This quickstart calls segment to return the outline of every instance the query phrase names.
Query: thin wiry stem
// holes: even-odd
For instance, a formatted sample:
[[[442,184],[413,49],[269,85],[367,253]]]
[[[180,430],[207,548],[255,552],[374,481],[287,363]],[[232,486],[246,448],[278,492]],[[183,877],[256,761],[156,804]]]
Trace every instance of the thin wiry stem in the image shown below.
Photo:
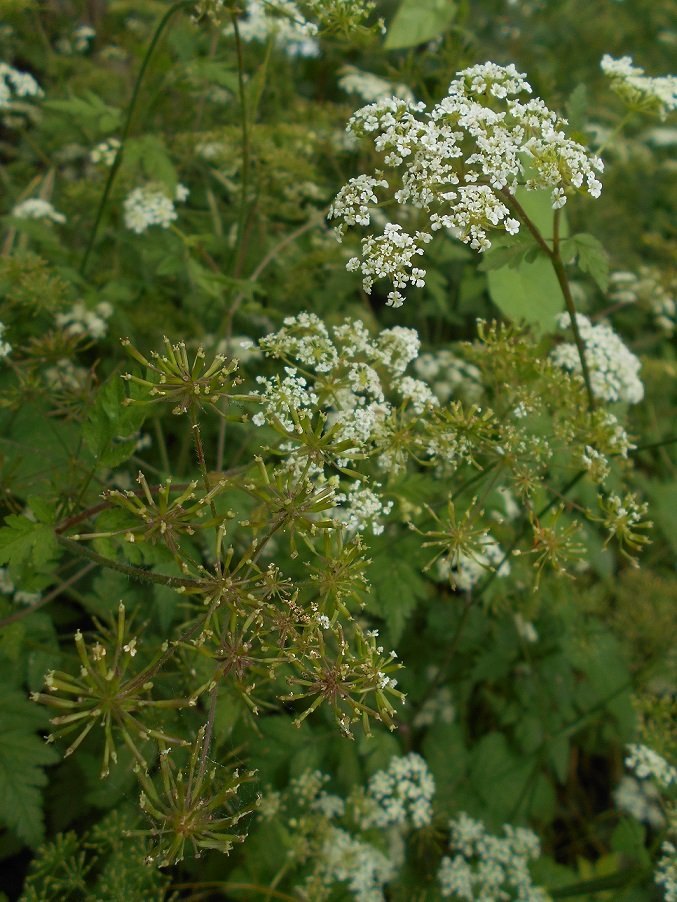
[[[121,136],[119,145],[104,188],[88,243],[79,268],[80,275],[84,276],[94,245],[98,231],[114,181],[122,161],[125,144],[129,134],[132,120],[136,107],[142,82],[154,51],[166,27],[175,14],[183,8],[187,8],[193,5],[192,0],[180,0],[169,8],[158,24],[145,55],[138,75],[136,79]]]

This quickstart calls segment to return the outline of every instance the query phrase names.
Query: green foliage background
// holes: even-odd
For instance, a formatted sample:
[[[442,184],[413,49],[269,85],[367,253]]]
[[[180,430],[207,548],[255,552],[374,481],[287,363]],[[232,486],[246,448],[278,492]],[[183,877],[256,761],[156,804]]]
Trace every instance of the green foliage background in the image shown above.
[[[28,604],[0,595],[0,886],[9,900],[134,900],[200,898],[200,883],[217,898],[262,898],[284,866],[289,836],[251,818],[249,839],[226,857],[213,853],[168,870],[148,869],[142,840],[126,834],[143,827],[131,752],[123,747],[107,781],[100,780],[101,741],[93,733],[72,757],[63,758],[64,744],[47,745],[48,713],[29,699],[48,671],[78,669],[71,636],[115,615],[122,599],[149,650],[176,634],[186,618],[183,599],[165,585],[140,582],[72,555],[56,538],[55,528],[95,505],[115,474],[184,481],[199,477],[190,430],[161,406],[122,405],[128,392],[119,376],[130,367],[119,339],[129,336],[144,353],[160,347],[163,334],[213,348],[232,336],[260,337],[303,310],[336,324],[350,315],[374,329],[411,325],[431,353],[476,341],[478,319],[527,323],[531,358],[545,357],[562,303],[547,260],[530,258],[527,246],[498,246],[482,260],[457,241],[437,241],[427,252],[428,283],[399,310],[388,309],[380,286],[368,297],[344,266],[349,252],[329,235],[323,218],[335,193],[352,175],[375,168],[371,152],[341,140],[345,123],[360,101],[337,86],[343,66],[352,65],[409,87],[426,102],[441,98],[456,70],[484,60],[516,64],[551,108],[566,112],[576,139],[602,145],[625,113],[598,69],[602,54],[629,55],[653,74],[669,73],[677,38],[670,3],[660,0],[530,2],[425,0],[377,3],[388,27],[324,35],[317,59],[290,58],[274,46],[245,42],[241,73],[233,38],[180,10],[165,30],[144,76],[121,164],[95,233],[95,221],[110,170],[88,158],[95,144],[121,134],[140,68],[166,2],[53,3],[0,0],[0,58],[36,76],[46,95],[0,129],[3,246],[0,258],[0,316],[14,351],[0,371],[0,560],[16,590],[36,594]],[[423,753],[435,778],[440,816],[466,810],[497,830],[505,823],[528,824],[540,835],[545,853],[533,871],[555,899],[644,901],[659,898],[650,874],[660,835],[617,809],[612,794],[623,774],[624,746],[638,738],[675,761],[677,487],[674,342],[656,326],[648,305],[617,307],[610,296],[609,273],[649,266],[674,291],[674,125],[636,116],[608,144],[602,198],[568,203],[566,251],[580,312],[611,311],[614,326],[642,361],[646,396],[640,405],[613,407],[636,443],[632,469],[616,474],[647,500],[654,525],[638,571],[588,522],[583,528],[586,568],[567,579],[547,570],[535,592],[528,546],[509,580],[489,579],[474,603],[424,571],[430,554],[400,514],[369,542],[364,616],[405,664],[398,678],[407,698],[394,733],[376,724],[372,738],[344,739],[323,709],[297,727],[289,703],[253,718],[240,694],[225,686],[218,700],[211,760],[220,768],[235,763],[257,771],[257,787],[244,787],[245,802],[260,788],[283,790],[309,767],[329,773],[334,790],[346,796],[398,753]],[[123,226],[123,201],[132,189],[147,180],[191,187],[174,227],[135,235]],[[413,851],[392,900],[437,900],[434,876],[443,843],[438,832]],[[124,546],[102,536],[91,544],[97,554],[165,576],[178,576],[176,562],[158,545]],[[447,490],[423,471],[410,472],[388,487],[404,510],[439,509]],[[79,301],[92,310],[103,301],[113,307],[106,334],[95,341],[60,331],[57,318]],[[258,449],[250,426],[234,421],[225,430],[224,468],[243,466]],[[10,215],[17,202],[40,195],[67,217],[63,227]],[[415,718],[432,694],[448,687],[455,718],[420,725]],[[565,494],[565,520],[594,499],[594,487],[582,481]],[[188,666],[183,659],[161,687],[166,698],[188,694]],[[192,734],[205,718],[202,701],[196,710],[176,712],[174,729]],[[83,367],[77,386],[45,373],[64,359]],[[202,426],[211,471],[216,469],[219,423]],[[97,33],[81,53],[73,48],[74,27],[90,23]],[[242,366],[249,386],[272,367],[262,359]],[[532,623],[539,642],[529,643],[515,626],[515,614]],[[536,510],[551,502],[553,485],[542,485],[534,497]],[[501,497],[489,490],[482,501],[488,513],[500,513]],[[99,533],[118,527],[114,511],[96,521]],[[234,494],[223,500],[244,518],[248,504]],[[500,410],[501,376],[485,396]],[[504,545],[525,541],[525,531],[506,529]],[[476,350],[487,388],[493,363]],[[240,93],[244,87],[248,131],[243,145]],[[296,578],[294,559],[281,550],[287,571]],[[517,379],[530,379],[527,364],[516,368]],[[529,198],[537,221],[541,198]],[[237,885],[264,887],[258,895]]]

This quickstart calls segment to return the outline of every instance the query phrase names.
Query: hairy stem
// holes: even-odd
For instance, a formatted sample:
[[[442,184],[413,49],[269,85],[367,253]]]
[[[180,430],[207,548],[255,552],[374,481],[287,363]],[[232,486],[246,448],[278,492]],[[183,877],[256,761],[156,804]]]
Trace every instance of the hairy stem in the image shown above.
[[[165,585],[172,588],[185,588],[198,589],[203,588],[205,584],[199,580],[162,574],[146,570],[111,559],[99,554],[91,549],[56,532],[55,537],[58,543],[76,555],[86,558],[98,565],[126,574],[139,581]]]

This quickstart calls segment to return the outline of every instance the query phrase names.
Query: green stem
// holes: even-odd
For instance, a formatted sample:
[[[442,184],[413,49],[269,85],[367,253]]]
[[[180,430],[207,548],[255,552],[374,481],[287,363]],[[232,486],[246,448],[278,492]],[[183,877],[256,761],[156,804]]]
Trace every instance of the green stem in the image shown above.
[[[588,398],[588,406],[591,411],[595,409],[596,404],[593,392],[590,373],[587,362],[585,347],[578,326],[575,305],[561,255],[561,244],[560,233],[561,213],[560,209],[555,210],[553,222],[553,229],[552,248],[548,243],[515,196],[505,189],[500,192],[502,196],[531,234],[541,250],[550,260],[560,287],[571,322],[571,326],[581,365],[582,374]]]
[[[160,584],[175,588],[189,588],[198,589],[204,586],[203,582],[193,579],[162,574],[146,570],[111,559],[101,555],[89,548],[55,532],[55,539],[62,546],[78,556],[86,558],[104,567],[123,573],[141,581]]]
[[[588,398],[588,406],[591,411],[595,409],[596,404],[592,387],[591,377],[587,362],[585,346],[578,327],[575,305],[561,255],[560,236],[560,209],[554,213],[553,234],[553,246],[550,259],[561,289],[570,318],[573,334],[581,364],[582,372]]]
[[[158,25],[142,62],[141,68],[135,82],[134,87],[120,141],[120,145],[114,158],[98,208],[93,228],[79,269],[80,275],[84,276],[93,249],[97,234],[113,184],[116,175],[121,164],[125,143],[129,133],[133,116],[135,111],[143,79],[154,51],[164,30],[177,11],[193,6],[192,0],[180,0],[169,8]]]
[[[650,870],[633,868],[616,872],[616,873],[566,886],[547,890],[548,894],[554,899],[566,898],[589,894],[594,894],[611,889],[621,888],[638,882],[651,874]]]
[[[240,257],[246,220],[247,208],[247,198],[250,162],[250,143],[246,95],[244,79],[244,62],[242,45],[237,17],[234,13],[232,19],[238,67],[238,89],[240,101],[241,115],[242,145],[242,161],[241,192],[236,243],[233,257],[234,265],[233,272],[236,276],[240,266]]]

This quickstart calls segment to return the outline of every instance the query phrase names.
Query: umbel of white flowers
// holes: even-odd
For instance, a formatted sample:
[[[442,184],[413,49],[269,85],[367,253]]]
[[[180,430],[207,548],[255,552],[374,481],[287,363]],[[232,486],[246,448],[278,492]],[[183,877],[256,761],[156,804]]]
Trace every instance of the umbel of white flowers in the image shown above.
[[[642,68],[635,66],[631,57],[627,56],[616,59],[605,53],[601,61],[602,72],[610,79],[612,89],[630,109],[634,109],[640,112],[654,113],[664,120],[668,113],[677,109],[677,76],[653,77],[647,76]]]
[[[451,82],[447,96],[429,112],[424,104],[397,97],[382,99],[358,110],[349,121],[347,131],[358,137],[371,137],[377,151],[383,153],[385,165],[399,171],[394,198],[401,207],[411,206],[426,213],[430,231],[406,232],[399,223],[389,222],[380,236],[363,238],[361,259],[355,256],[347,263],[348,270],[362,272],[364,290],[370,292],[376,279],[387,278],[393,285],[386,302],[398,308],[404,301],[402,291],[409,284],[424,286],[426,272],[418,264],[433,231],[447,229],[480,253],[491,247],[489,232],[496,230],[514,234],[521,227],[511,208],[511,199],[518,185],[530,190],[550,189],[554,210],[563,206],[570,194],[581,191],[598,198],[602,187],[597,174],[603,170],[603,162],[565,134],[566,121],[549,109],[541,99],[527,97],[533,91],[526,79],[513,65],[501,66],[488,62],[464,70]],[[379,202],[379,190],[392,186],[381,171],[352,178],[340,191],[330,209],[329,217],[340,221],[336,231],[341,239],[347,226],[370,224],[371,208]]]

